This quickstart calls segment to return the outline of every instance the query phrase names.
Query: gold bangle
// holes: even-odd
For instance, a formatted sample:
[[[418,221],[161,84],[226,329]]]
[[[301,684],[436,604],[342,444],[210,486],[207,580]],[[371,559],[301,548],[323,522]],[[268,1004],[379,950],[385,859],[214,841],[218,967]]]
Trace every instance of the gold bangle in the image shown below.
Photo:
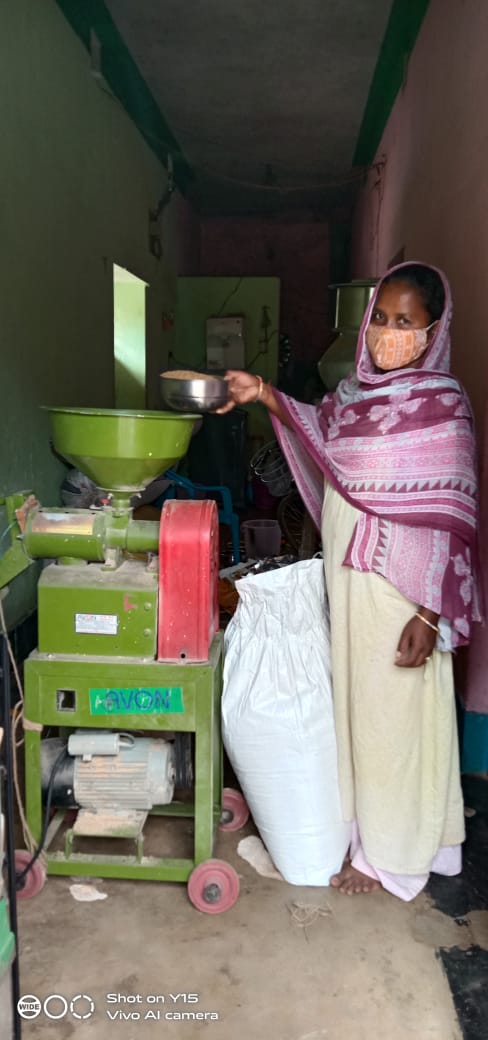
[[[431,628],[431,629],[437,633],[439,633],[439,628],[435,625],[426,619],[420,612],[416,612],[415,615],[417,618],[424,622],[424,624]]]
[[[257,380],[258,378],[259,384],[258,391],[256,396],[254,400],[254,404],[255,403],[260,400],[263,391],[264,383],[262,377],[258,375],[256,375]]]

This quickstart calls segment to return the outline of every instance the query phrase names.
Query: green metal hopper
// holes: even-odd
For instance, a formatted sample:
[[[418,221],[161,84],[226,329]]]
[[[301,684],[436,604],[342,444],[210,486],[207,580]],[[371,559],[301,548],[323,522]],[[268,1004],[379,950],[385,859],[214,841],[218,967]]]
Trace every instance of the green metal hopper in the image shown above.
[[[107,492],[116,493],[118,497],[129,496],[139,491],[167,469],[172,467],[187,451],[193,427],[200,416],[152,411],[116,410],[89,408],[67,408],[47,407],[55,450]]]

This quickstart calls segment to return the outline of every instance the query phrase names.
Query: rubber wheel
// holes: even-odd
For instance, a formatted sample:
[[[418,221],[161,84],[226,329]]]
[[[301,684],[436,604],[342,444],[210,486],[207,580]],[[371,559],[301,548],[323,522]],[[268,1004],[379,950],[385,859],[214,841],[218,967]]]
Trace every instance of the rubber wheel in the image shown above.
[[[46,872],[44,867],[38,858],[26,875],[22,883],[22,886],[17,889],[16,894],[18,900],[34,898],[42,889],[46,879]],[[15,850],[15,865],[16,875],[20,875],[25,869],[27,865],[32,859],[32,855],[26,850]]]
[[[222,831],[236,831],[242,828],[249,818],[249,810],[246,802],[241,793],[231,788],[224,788],[222,794],[222,814],[219,829]]]
[[[188,895],[191,902],[199,911],[210,914],[216,914],[225,912],[233,906],[237,900],[240,888],[238,875],[232,866],[223,861],[216,859],[212,859],[200,863],[192,872],[188,881]]]

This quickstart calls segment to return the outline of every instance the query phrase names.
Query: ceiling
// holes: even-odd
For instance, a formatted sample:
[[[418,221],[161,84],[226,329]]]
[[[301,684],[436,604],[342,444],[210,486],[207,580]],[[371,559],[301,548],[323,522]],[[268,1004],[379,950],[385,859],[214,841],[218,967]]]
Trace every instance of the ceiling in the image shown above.
[[[351,165],[370,87],[392,5],[390,0],[252,0],[115,0],[106,0],[106,5],[126,45],[194,173],[191,193],[203,212],[218,215],[310,210],[320,214],[350,199],[360,171]]]

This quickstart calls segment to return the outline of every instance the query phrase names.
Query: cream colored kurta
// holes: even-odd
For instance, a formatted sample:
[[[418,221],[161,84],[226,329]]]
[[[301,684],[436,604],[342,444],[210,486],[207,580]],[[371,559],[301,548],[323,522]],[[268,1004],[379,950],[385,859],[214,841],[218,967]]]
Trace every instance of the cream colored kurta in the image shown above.
[[[395,654],[403,628],[418,608],[377,574],[361,573],[342,565],[359,513],[326,483],[322,516],[322,534],[327,588],[330,602],[334,705],[338,748],[340,790],[343,812],[347,820],[356,819],[366,859],[373,867],[394,873],[427,874],[440,846],[457,845],[464,840],[464,814],[460,782],[456,716],[451,655],[434,650],[431,660],[419,668],[400,668],[394,665]]]

